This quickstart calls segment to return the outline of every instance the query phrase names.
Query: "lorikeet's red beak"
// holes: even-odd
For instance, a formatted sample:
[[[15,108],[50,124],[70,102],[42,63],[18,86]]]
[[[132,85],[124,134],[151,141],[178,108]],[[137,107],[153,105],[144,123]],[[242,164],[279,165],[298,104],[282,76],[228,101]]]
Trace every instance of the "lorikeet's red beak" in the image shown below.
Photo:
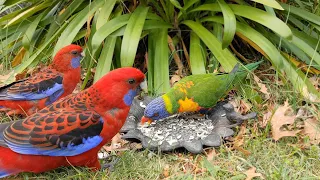
[[[141,118],[141,124],[145,124],[143,123],[148,122],[149,126],[153,120],[144,116]]]

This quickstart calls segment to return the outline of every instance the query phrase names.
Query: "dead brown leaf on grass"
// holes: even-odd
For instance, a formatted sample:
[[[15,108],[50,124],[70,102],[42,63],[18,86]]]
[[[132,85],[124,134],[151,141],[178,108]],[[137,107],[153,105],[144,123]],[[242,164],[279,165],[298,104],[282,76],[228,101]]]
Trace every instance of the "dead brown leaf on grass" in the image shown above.
[[[214,148],[211,148],[207,150],[206,149],[205,153],[207,157],[208,162],[209,161],[212,161],[214,158],[215,157],[219,155]]]
[[[252,107],[252,105],[248,102],[244,100],[240,99],[241,100],[235,99],[232,100],[228,102],[231,103],[234,107],[236,112],[239,112],[241,114],[246,114]]]
[[[131,142],[125,140],[121,138],[121,136],[118,132],[112,139],[111,143],[110,143],[107,145],[103,146],[103,148],[104,150],[109,152],[112,151],[117,151],[119,152],[129,150],[135,150],[142,149],[143,147],[141,143]]]
[[[260,124],[261,127],[264,128],[266,127],[268,123],[272,116],[272,113],[271,112],[267,112],[267,113],[263,115],[262,122]]]
[[[178,75],[173,75],[170,80],[170,83],[171,87],[177,82],[181,80],[181,77]]]
[[[0,75],[0,86],[2,86],[6,84],[8,84],[15,81],[15,75],[14,71],[12,71],[3,75]]]
[[[240,100],[240,108],[241,106],[240,113],[242,114],[246,114],[252,107],[252,105],[248,102],[244,100]]]
[[[320,124],[318,120],[315,119],[317,118],[310,118],[304,121],[304,128],[302,132],[302,134],[308,136],[310,139],[310,143],[312,144],[316,144],[316,145],[320,143]]]
[[[255,75],[254,74],[254,79],[260,89],[259,91],[263,93],[266,97],[268,100],[270,97],[270,93],[269,93],[267,88],[265,84],[262,83],[261,79],[260,79]]]
[[[162,173],[163,177],[166,178],[170,176],[170,166],[169,165],[165,165],[165,166]]]
[[[245,156],[249,156],[251,153],[251,152],[247,150],[242,147],[244,143],[244,137],[246,133],[246,124],[243,124],[240,128],[238,135],[235,137],[229,137],[225,139],[228,141],[230,142],[226,143],[226,145],[230,145],[228,146],[230,150],[236,150],[242,152]]]
[[[264,179],[263,175],[260,173],[256,173],[256,168],[255,167],[251,167],[251,168],[244,172],[244,173],[247,177],[246,180],[250,180],[254,178],[255,177],[261,177],[259,178]]]
[[[73,92],[71,93],[75,94],[79,93],[81,90],[81,83],[78,83]]]
[[[240,110],[240,101],[236,99],[233,99],[228,102],[231,104],[232,104],[236,112],[239,112]]]
[[[289,137],[296,136],[297,133],[301,131],[299,130],[284,130],[283,126],[286,125],[293,125],[296,117],[295,115],[291,115],[287,114],[290,111],[292,111],[291,106],[290,107],[287,100],[285,103],[276,110],[271,119],[272,134],[272,138],[276,141],[277,141],[283,137]]]
[[[274,108],[275,110],[275,105],[271,102],[265,104],[264,103],[263,108],[266,108],[262,117],[259,117],[259,126],[263,128],[265,128],[270,121],[272,117],[273,113]]]
[[[112,139],[111,144],[108,146],[103,146],[103,148],[107,151],[115,151],[113,150],[122,151],[128,150],[130,149],[126,146],[123,145],[130,143],[128,141],[121,139],[121,136],[118,132]]]
[[[314,76],[309,78],[310,81],[319,92],[320,90],[320,77]]]
[[[238,134],[234,139],[233,146],[233,148],[241,152],[246,156],[248,156],[252,153],[251,152],[247,150],[242,147],[244,143],[244,136],[246,133],[246,125],[242,125],[240,128],[240,130]]]
[[[21,64],[22,61],[27,51],[26,50],[24,47],[22,47],[17,54],[12,61],[11,65],[13,66],[11,67],[15,67],[20,64]]]

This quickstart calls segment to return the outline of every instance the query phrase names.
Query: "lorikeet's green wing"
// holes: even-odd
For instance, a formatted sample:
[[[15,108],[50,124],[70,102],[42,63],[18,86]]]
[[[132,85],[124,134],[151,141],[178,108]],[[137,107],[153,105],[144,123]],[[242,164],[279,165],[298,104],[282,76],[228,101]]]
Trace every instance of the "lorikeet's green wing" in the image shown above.
[[[177,83],[165,94],[155,99],[148,104],[145,110],[144,115],[142,119],[142,123],[149,121],[162,119],[176,113],[183,112],[189,112],[198,111],[204,108],[210,108],[214,106],[220,99],[224,97],[231,88],[234,83],[243,78],[247,75],[248,71],[255,69],[261,62],[249,64],[248,65],[239,67],[237,64],[234,69],[228,74],[210,74],[194,75],[186,77],[182,79]]]
[[[239,64],[236,65],[232,71],[228,74],[206,74],[194,75],[186,77],[179,81],[163,98],[169,98],[171,102],[171,112],[181,112],[196,111],[202,108],[209,108],[215,105],[220,99],[224,97],[234,84],[235,80],[239,80],[244,78],[247,74],[248,70],[252,70],[256,68],[260,62],[249,64],[244,67],[239,67]]]
[[[204,75],[199,75],[191,76],[186,80],[191,79],[188,81],[193,83],[191,84],[195,84],[189,88],[186,88],[187,93],[185,97],[189,99],[191,99],[199,105],[198,109],[201,108],[208,108],[214,106],[218,100],[224,96],[230,87],[234,78],[232,78],[228,75],[219,75],[208,74]],[[181,100],[180,103],[181,105]]]

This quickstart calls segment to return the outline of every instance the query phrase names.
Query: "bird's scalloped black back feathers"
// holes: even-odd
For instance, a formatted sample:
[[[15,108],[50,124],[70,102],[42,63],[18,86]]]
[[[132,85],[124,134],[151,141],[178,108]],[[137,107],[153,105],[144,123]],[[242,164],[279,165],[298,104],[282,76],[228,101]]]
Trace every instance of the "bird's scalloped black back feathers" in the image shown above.
[[[7,93],[6,92],[6,90],[12,86],[18,83],[28,80],[28,78],[24,78],[26,79],[22,79],[11,83],[3,86],[1,87],[0,88],[0,94],[3,92]]]
[[[4,123],[0,124],[0,146],[7,147],[7,145],[4,140],[3,133],[7,127],[11,125],[14,121],[6,123]]]

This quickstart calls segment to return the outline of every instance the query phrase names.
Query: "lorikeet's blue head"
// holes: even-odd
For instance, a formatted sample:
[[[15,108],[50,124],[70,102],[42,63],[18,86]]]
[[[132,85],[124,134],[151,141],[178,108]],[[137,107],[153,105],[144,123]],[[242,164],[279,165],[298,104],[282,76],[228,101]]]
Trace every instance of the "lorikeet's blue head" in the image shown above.
[[[162,119],[167,117],[170,116],[170,113],[167,111],[165,103],[163,97],[161,96],[151,101],[147,106],[144,112],[144,116],[142,117],[141,122],[142,124],[146,122],[147,122],[151,123],[152,121]]]

